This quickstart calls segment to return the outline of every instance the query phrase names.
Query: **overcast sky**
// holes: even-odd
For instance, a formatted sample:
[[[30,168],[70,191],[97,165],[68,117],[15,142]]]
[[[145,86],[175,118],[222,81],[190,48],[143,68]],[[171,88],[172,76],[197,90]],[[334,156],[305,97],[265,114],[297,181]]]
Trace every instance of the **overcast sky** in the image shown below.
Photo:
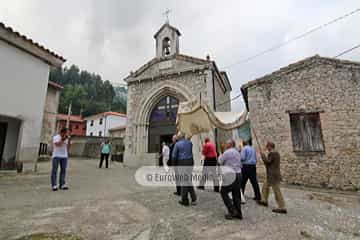
[[[67,65],[76,64],[82,69],[101,74],[104,79],[121,83],[123,78],[132,70],[134,70],[155,56],[155,44],[153,35],[165,21],[163,13],[167,8],[171,9],[170,23],[181,31],[180,48],[181,53],[203,58],[208,54],[215,60],[220,68],[228,72],[233,88],[232,96],[237,95],[242,84],[306,57],[318,54],[331,57],[360,43],[360,12],[323,29],[305,38],[290,44],[280,49],[245,63],[226,67],[241,60],[287,40],[308,30],[354,10],[360,8],[360,0],[261,0],[224,0],[220,1],[204,0],[96,0],[64,0],[60,1],[44,0],[1,0],[0,9],[0,21],[62,55],[67,59]],[[360,49],[341,57],[360,61]],[[233,110],[241,110],[242,99],[233,102]]]

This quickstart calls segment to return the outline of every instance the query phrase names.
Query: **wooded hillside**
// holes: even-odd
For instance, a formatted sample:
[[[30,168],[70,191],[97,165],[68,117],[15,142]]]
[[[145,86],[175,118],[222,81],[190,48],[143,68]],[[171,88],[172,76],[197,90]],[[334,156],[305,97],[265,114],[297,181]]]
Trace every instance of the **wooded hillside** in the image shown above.
[[[72,114],[78,115],[81,111],[84,117],[85,116],[107,111],[113,111],[126,113],[126,88],[123,86],[117,86],[114,90],[114,88],[110,81],[102,79],[100,75],[81,70],[77,66],[73,65],[69,68],[58,68],[50,70],[50,80],[64,86],[60,96],[59,113],[67,113],[70,102],[72,103]]]

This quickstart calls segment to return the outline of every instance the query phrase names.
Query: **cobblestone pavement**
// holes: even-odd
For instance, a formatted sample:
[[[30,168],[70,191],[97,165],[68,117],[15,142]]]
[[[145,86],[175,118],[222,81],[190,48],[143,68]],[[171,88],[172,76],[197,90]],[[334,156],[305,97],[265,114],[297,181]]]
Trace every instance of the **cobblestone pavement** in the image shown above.
[[[272,194],[269,208],[257,206],[251,198],[252,190],[250,184],[247,189],[248,202],[243,206],[244,220],[225,221],[223,217],[225,210],[220,195],[209,190],[201,192],[197,191],[199,199],[199,205],[190,207],[184,207],[177,204],[177,197],[172,194],[174,188],[159,188],[143,187],[135,183],[133,170],[125,168],[120,163],[112,163],[109,169],[98,169],[96,160],[71,159],[69,163],[68,180],[70,191],[50,192],[49,179],[50,163],[41,163],[37,174],[10,176],[0,175],[0,239],[16,239],[25,235],[37,233],[72,233],[88,239],[213,239],[360,239],[360,198],[358,194],[329,193],[307,189],[283,188],[289,213],[285,215],[278,215],[271,212],[271,207],[275,207]]]

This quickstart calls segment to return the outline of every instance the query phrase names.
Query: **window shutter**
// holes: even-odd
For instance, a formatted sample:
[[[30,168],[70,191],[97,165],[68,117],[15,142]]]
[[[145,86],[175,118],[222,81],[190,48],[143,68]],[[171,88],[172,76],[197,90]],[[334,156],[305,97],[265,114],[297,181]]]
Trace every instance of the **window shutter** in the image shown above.
[[[294,114],[290,114],[290,118],[291,132],[294,151],[309,152],[320,151],[324,151],[324,146],[322,136],[320,117],[319,113],[298,113]]]

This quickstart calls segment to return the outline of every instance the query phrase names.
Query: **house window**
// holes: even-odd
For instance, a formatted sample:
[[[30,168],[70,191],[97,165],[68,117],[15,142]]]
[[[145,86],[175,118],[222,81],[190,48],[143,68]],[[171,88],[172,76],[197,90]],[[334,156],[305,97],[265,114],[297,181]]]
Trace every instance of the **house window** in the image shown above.
[[[79,129],[79,125],[75,125],[75,129]]]
[[[99,131],[99,135],[101,138],[102,135],[102,131]]]
[[[324,145],[322,135],[322,131],[321,126],[320,117],[319,113],[297,113],[293,114],[290,114],[291,135],[292,135],[293,148],[295,152],[324,152]]]
[[[90,132],[90,136],[93,136],[93,132]]]
[[[95,125],[94,124],[94,120],[91,120],[90,125],[91,126]]]
[[[103,122],[103,118],[100,118],[99,121],[99,125],[102,125]]]

